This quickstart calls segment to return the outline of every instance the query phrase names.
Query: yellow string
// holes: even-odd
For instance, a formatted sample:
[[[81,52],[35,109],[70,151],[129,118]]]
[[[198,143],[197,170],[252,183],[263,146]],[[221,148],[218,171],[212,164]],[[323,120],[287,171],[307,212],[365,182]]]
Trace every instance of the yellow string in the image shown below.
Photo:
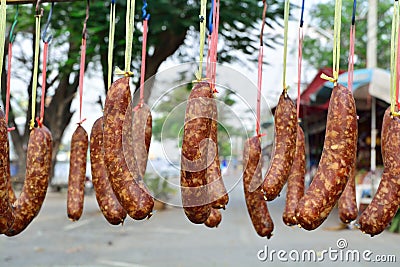
[[[39,53],[40,33],[40,27],[41,15],[36,15],[35,18],[36,24],[35,37],[34,65],[33,74],[32,95],[32,106],[31,113],[30,129],[33,129],[34,127],[36,104],[36,97],[37,85],[38,73]]]
[[[341,22],[341,16],[342,4],[342,0],[336,0],[335,5],[334,27],[333,54],[333,77],[330,77],[324,74],[321,74],[320,78],[333,82],[336,87],[338,79],[339,74],[340,60],[340,44]]]
[[[397,52],[398,42],[397,44],[398,39],[399,21],[399,5],[398,1],[394,1],[394,7],[392,24],[391,41],[391,50],[390,67],[391,71],[390,82],[390,87],[391,109],[391,113],[395,115],[396,95],[396,91],[397,73],[396,66]]]
[[[201,4],[200,15],[199,20],[200,18],[200,54],[199,65],[199,69],[195,76],[196,76],[197,81],[201,81],[202,77],[203,60],[204,54],[203,56],[204,50],[205,41],[206,21],[206,10],[207,0],[201,0]]]
[[[0,77],[1,77],[2,77],[3,65],[4,54],[5,38],[5,34],[6,28],[5,30],[6,24],[6,0],[1,0],[0,11],[0,56]],[[2,79],[0,78],[0,93],[1,93],[2,84],[1,83]]]
[[[289,15],[290,1],[288,0],[285,1],[284,14],[284,49],[283,68],[283,89],[286,95],[288,88],[286,83],[286,79],[287,59],[287,51],[288,31],[288,27]]]
[[[111,3],[110,10],[110,17],[109,36],[108,56],[108,88],[110,88],[112,81],[112,73],[113,55],[114,45],[115,25],[115,3]]]
[[[125,70],[123,73],[119,68],[116,70],[116,74],[120,75],[122,74],[126,76],[132,76],[133,74],[130,70],[131,61],[132,53],[132,48],[133,38],[134,26],[135,0],[127,0],[126,24],[126,39],[125,60]]]

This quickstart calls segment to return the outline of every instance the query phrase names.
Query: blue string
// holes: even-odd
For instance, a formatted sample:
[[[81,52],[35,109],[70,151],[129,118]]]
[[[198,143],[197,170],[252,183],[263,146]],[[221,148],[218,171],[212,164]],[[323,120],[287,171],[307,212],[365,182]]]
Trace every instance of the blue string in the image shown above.
[[[51,21],[54,6],[54,2],[52,2],[51,6],[47,20],[47,21],[41,35],[42,41],[45,43],[50,43],[53,37],[51,33],[46,39],[47,32]]]
[[[214,4],[215,0],[212,0],[211,3],[212,4],[211,7],[209,17],[209,24],[208,28],[209,30],[209,34],[211,35],[213,31],[213,16]]]
[[[142,15],[142,19],[145,20],[149,20],[150,18],[150,13],[147,12],[147,9],[148,5],[146,0],[143,0]]]
[[[352,21],[352,25],[355,25],[355,21],[356,9],[357,3],[356,5],[356,0],[354,0],[353,6]]]
[[[304,14],[304,10],[305,0],[302,0],[301,16],[300,21],[300,27],[303,27],[304,22],[303,18]]]
[[[116,0],[111,0],[111,4],[115,4],[116,2]]]

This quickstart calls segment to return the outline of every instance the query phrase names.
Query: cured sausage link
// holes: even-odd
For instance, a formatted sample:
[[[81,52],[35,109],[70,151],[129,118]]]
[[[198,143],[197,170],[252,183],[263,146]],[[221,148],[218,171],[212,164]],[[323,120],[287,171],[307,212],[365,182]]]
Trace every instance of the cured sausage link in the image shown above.
[[[38,214],[45,198],[48,186],[52,155],[52,137],[50,131],[44,126],[33,129],[30,133],[28,144],[26,168],[26,176],[21,193],[17,200],[13,204],[13,208],[14,222],[5,234],[8,236],[13,236],[18,234],[24,230]]]
[[[361,215],[358,222],[360,226],[361,231],[372,236],[379,234],[389,225],[396,213],[400,205],[400,157],[399,153],[400,149],[400,119],[397,117],[390,117],[390,106],[385,113],[382,126],[381,137],[381,142],[382,154],[385,168],[383,173],[382,178],[376,193],[372,201]]]
[[[83,211],[84,199],[84,192],[86,173],[87,152],[88,148],[88,135],[86,131],[83,127],[79,125],[75,131],[72,136],[71,142],[70,163],[68,183],[67,206],[67,213],[69,218],[74,221],[79,220],[81,216]]]
[[[190,221],[196,224],[200,224],[205,222],[209,216],[211,211],[210,206],[210,200],[206,174],[209,165],[207,157],[208,151],[208,139],[210,136],[212,113],[212,93],[209,84],[205,82],[198,82],[193,88],[189,96],[186,108],[184,129],[182,145],[181,166],[181,180],[180,178],[181,188],[182,202],[185,214]]]
[[[262,186],[262,163],[261,146],[259,137],[256,136],[249,139],[245,142],[243,158],[243,169],[244,167],[243,179],[244,193],[248,212],[250,216],[253,225],[258,235],[262,237],[266,236],[268,239],[272,236],[272,232],[274,228],[274,225],[269,213],[267,205],[261,188]]]
[[[274,116],[275,129],[274,148],[271,158],[270,166],[264,178],[263,189],[267,200],[270,201],[274,199],[278,196],[287,180],[293,163],[296,147],[297,117],[296,112],[296,107],[293,102],[285,92],[283,92],[280,97]]]
[[[0,108],[0,234],[4,234],[8,230],[12,224],[14,219],[13,217],[11,204],[14,202],[10,201],[8,184],[10,179],[9,164],[9,152],[8,135],[7,126],[5,121],[5,117],[3,112]]]
[[[304,194],[304,179],[306,171],[305,141],[304,133],[300,125],[298,125],[297,130],[296,149],[295,156],[288,180],[287,185],[287,189],[286,202],[284,211],[283,216],[283,220],[286,225],[297,225],[297,221],[295,216],[295,212],[297,204]]]
[[[138,220],[146,218],[150,215],[154,205],[154,201],[152,197],[139,186],[139,184],[144,184],[142,176],[140,176],[137,165],[134,158],[132,129],[133,111],[131,104],[131,95],[129,85],[129,77],[123,77],[114,82],[108,91],[105,103],[104,112],[104,130],[103,134],[104,148],[104,161],[107,168],[110,182],[114,192],[119,202],[126,211],[129,216]]]
[[[207,176],[210,193],[211,203],[212,208],[219,209],[225,209],[225,207],[229,201],[229,197],[227,193],[221,173],[218,146],[218,114],[217,105],[215,99],[211,101],[212,105],[213,112],[211,126],[210,135],[210,139],[213,144],[209,145],[208,156],[210,158],[215,157],[211,164],[207,169]]]
[[[212,228],[217,228],[220,223],[222,219],[222,216],[220,210],[212,208],[211,211],[211,212],[208,218],[204,223],[207,227]]]
[[[90,136],[90,157],[91,165],[92,181],[96,197],[96,199],[102,213],[108,222],[113,225],[117,225],[124,222],[127,214],[118,201],[112,189],[108,176],[106,167],[104,161],[103,136],[103,117],[101,117],[96,120],[92,128]]]
[[[355,159],[357,140],[357,119],[355,103],[352,93],[346,88],[340,85],[334,87],[331,97],[328,111],[325,138],[323,150],[319,165],[316,173],[309,188],[298,204],[296,210],[296,219],[303,228],[307,230],[312,230],[317,228],[326,219],[342,193],[347,183]]]

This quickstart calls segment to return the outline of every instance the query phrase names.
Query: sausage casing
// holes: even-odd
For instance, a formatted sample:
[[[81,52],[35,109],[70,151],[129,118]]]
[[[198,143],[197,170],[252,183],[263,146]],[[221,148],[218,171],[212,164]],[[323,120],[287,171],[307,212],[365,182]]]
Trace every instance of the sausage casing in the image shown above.
[[[218,145],[218,112],[216,102],[217,101],[213,100],[212,105],[213,112],[210,133],[210,141],[213,141],[208,147],[208,158],[214,158],[211,164],[207,168],[207,172],[206,172],[209,189],[210,200],[212,208],[219,209],[224,209],[230,199],[227,193],[221,173],[220,162],[219,158]]]
[[[297,204],[304,194],[304,179],[306,171],[305,141],[304,133],[300,125],[297,125],[297,131],[296,148],[295,157],[293,163],[287,183],[287,189],[286,202],[284,211],[283,216],[283,220],[286,225],[297,225],[297,221],[295,216],[295,212]]]
[[[328,111],[325,138],[323,150],[319,165],[316,173],[309,188],[296,207],[296,219],[303,228],[307,230],[312,230],[317,228],[328,216],[346,186],[355,158],[357,142],[357,119],[355,103],[352,93],[346,88],[340,85],[334,87],[331,97]]]
[[[117,225],[121,223],[125,220],[127,214],[123,207],[119,203],[113,191],[109,181],[106,167],[104,161],[103,136],[103,117],[96,120],[92,128],[90,136],[90,159],[91,165],[92,181],[96,197],[96,199],[102,213],[108,222],[113,225]]]
[[[131,100],[131,94],[129,86],[129,77],[123,77],[114,82],[108,91],[105,103],[104,112],[104,127],[103,131],[104,151],[104,161],[107,168],[110,182],[114,192],[119,202],[126,211],[129,216],[138,220],[146,218],[150,215],[154,205],[154,201],[151,196],[141,189],[139,185],[143,183],[143,179],[140,175],[134,158],[133,143],[133,110]]]
[[[50,131],[44,126],[33,129],[30,133],[28,144],[26,168],[26,176],[20,196],[13,204],[14,224],[8,229],[6,236],[13,236],[18,234],[24,230],[38,214],[45,198],[48,186],[52,155],[52,137]]]
[[[398,174],[400,166],[400,157],[399,153],[400,149],[400,119],[396,117],[391,118],[389,106],[385,113],[382,126],[381,137],[381,142],[382,154],[385,168],[377,191],[372,201],[360,216],[358,223],[362,232],[369,234],[372,236],[379,234],[389,225],[396,213],[400,204],[400,175]]]
[[[262,165],[261,144],[258,136],[254,136],[245,142],[243,158],[243,166],[244,170],[243,177],[244,193],[248,212],[250,216],[253,225],[258,235],[262,237],[266,236],[268,239],[272,236],[272,232],[274,228],[273,222],[269,214],[268,208],[261,188],[262,186]]]
[[[182,146],[181,163],[181,180],[180,178],[181,188],[182,202],[185,214],[190,221],[197,224],[205,223],[210,213],[210,201],[206,173],[208,165],[208,161],[207,157],[208,151],[208,139],[210,136],[212,113],[212,106],[213,96],[209,84],[205,82],[198,82],[193,88],[189,96],[186,108],[184,129]]]
[[[70,159],[70,163],[68,183],[67,202],[67,213],[69,218],[74,221],[79,220],[81,216],[83,211],[84,199],[84,193],[86,174],[87,157],[88,143],[88,135],[85,129],[80,125],[76,129],[72,136],[71,142]]]
[[[283,92],[280,97],[274,116],[275,129],[274,148],[271,158],[270,166],[264,178],[263,189],[267,200],[270,201],[274,199],[278,196],[287,180],[293,163],[296,147],[297,118],[296,111],[296,107],[293,102],[285,92]]]
[[[220,223],[222,219],[222,216],[220,210],[212,208],[209,216],[207,219],[204,223],[207,227],[212,228],[217,228]]]
[[[147,165],[149,149],[151,141],[152,133],[152,117],[149,105],[143,104],[138,109],[134,111],[133,124],[133,129],[132,127],[133,135],[133,146],[135,157],[136,162],[139,173],[142,177],[144,177]]]
[[[351,170],[348,181],[344,190],[342,194],[339,199],[338,204],[339,216],[340,220],[344,223],[349,223],[354,220],[357,219],[358,213],[358,211],[356,199],[355,176],[355,166],[356,160],[354,160],[354,163]]]
[[[10,178],[10,174],[9,169],[10,168],[9,161],[9,154],[8,133],[4,115],[3,111],[0,108],[0,234],[4,234],[8,230],[12,224],[14,219],[13,217],[11,204],[13,203],[10,199],[9,194],[9,190],[8,186]]]

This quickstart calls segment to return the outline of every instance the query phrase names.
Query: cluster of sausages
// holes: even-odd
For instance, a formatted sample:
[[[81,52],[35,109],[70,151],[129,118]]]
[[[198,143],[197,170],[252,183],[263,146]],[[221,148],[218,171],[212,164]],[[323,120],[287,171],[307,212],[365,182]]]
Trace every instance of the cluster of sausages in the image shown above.
[[[307,230],[314,230],[323,223],[339,199],[340,215],[341,220],[347,223],[356,219],[358,211],[355,201],[355,190],[354,179],[357,144],[357,118],[354,98],[348,89],[338,84],[333,90],[328,110],[326,132],[323,151],[317,172],[309,188],[305,192],[304,185],[304,178],[306,171],[305,146],[304,133],[297,121],[296,107],[285,91],[281,95],[275,111],[275,143],[269,168],[263,180],[261,178],[262,161],[260,139],[257,135],[246,141],[243,155],[244,173],[243,178],[245,195],[248,211],[255,230],[261,236],[267,236],[268,238],[272,235],[273,223],[268,212],[266,201],[271,201],[279,195],[285,183],[287,183],[286,203],[282,218],[286,225],[298,225]]]
[[[4,234],[8,236],[14,236],[20,233],[27,228],[27,227],[38,214],[44,201],[48,186],[51,165],[52,151],[52,137],[50,131],[44,126],[32,129],[30,133],[27,151],[26,174],[24,184],[21,192],[18,198],[16,196],[12,188],[10,180],[9,142],[8,140],[7,127],[5,120],[4,114],[0,109],[0,176],[3,182],[0,185],[0,234]]]
[[[90,136],[90,159],[93,185],[97,201],[101,211],[108,222],[113,225],[117,225],[123,223],[127,215],[136,220],[141,220],[151,216],[154,204],[154,200],[146,186],[143,179],[145,173],[152,132],[152,119],[150,108],[144,104],[133,107],[129,85],[129,77],[124,77],[114,82],[108,91],[105,104],[103,117],[99,118],[94,124]],[[68,200],[67,204],[68,216],[71,220],[78,220],[82,213],[84,197],[84,189],[88,143],[88,136],[82,127],[79,125],[72,138],[71,145],[70,171],[68,189]]]
[[[225,209],[229,199],[221,174],[218,149],[217,133],[218,123],[217,105],[214,98],[213,92],[208,82],[197,82],[193,88],[189,96],[187,103],[182,146],[181,163],[181,180],[180,178],[182,202],[184,211],[188,219],[195,224],[204,224],[208,227],[217,227],[223,218],[219,209]]]

